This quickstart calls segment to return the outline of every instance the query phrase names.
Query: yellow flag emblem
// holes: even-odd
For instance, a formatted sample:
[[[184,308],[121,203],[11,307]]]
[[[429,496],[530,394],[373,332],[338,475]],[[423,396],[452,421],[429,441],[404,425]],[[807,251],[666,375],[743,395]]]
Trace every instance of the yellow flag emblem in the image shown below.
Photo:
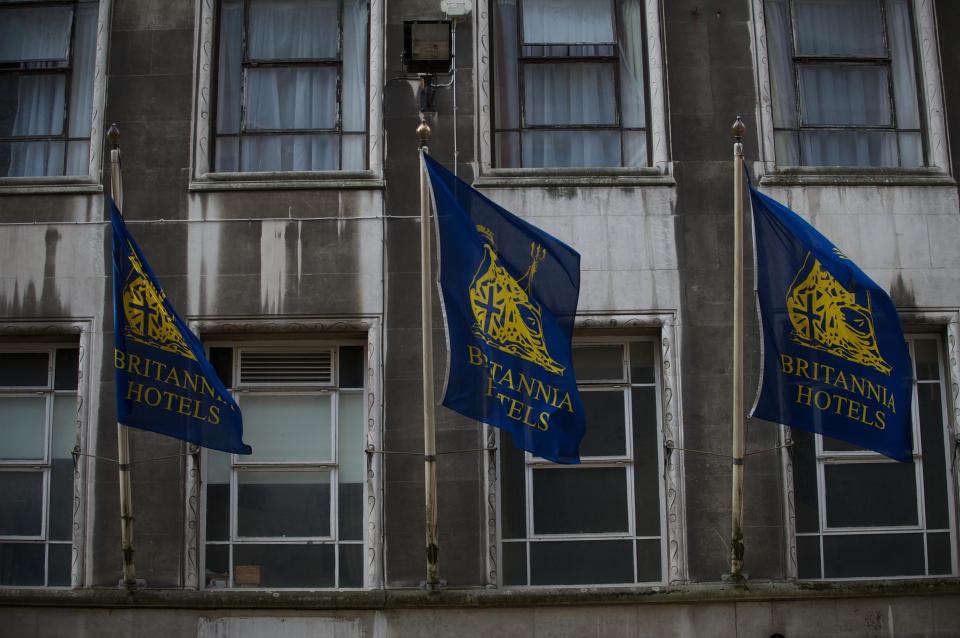
[[[846,289],[808,253],[787,294],[787,310],[793,329],[791,340],[799,345],[827,352],[852,362],[874,368],[884,374],[890,374],[892,368],[880,354],[875,333],[868,291],[865,306],[856,301],[856,294]]]
[[[185,342],[171,315],[163,304],[164,294],[156,288],[146,274],[131,245],[129,258],[133,267],[131,274],[123,289],[122,300],[127,329],[127,336],[133,341],[180,355],[192,360],[196,358]]]
[[[524,275],[518,281],[500,263],[492,231],[488,228],[478,225],[477,229],[484,238],[484,255],[470,285],[469,294],[475,322],[472,329],[474,335],[492,347],[535,364],[554,374],[563,375],[565,368],[550,356],[546,348],[542,325],[542,313],[539,304],[530,298],[533,279],[539,265],[546,256],[545,250],[537,243],[531,243],[531,263]]]

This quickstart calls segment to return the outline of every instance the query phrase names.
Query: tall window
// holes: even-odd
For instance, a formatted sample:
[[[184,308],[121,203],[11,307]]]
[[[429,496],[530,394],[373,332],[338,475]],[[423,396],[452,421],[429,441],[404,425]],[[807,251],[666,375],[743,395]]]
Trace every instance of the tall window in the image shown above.
[[[917,72],[910,0],[766,0],[765,7],[776,158],[779,166],[917,167],[925,164],[917,86]]]
[[[665,524],[662,476],[663,463],[659,405],[659,369],[654,339],[632,340],[581,343],[574,348],[574,365],[589,425],[580,450],[583,463],[569,466],[552,464],[517,449],[507,433],[501,432],[500,469],[502,585],[659,584],[665,579]]]
[[[73,487],[74,467],[72,453],[76,442],[77,424],[78,348],[42,346],[0,350],[0,586],[71,586]]]
[[[648,166],[645,93],[645,59],[643,45],[643,0],[491,0],[493,6],[491,32],[494,39],[493,85],[494,123],[494,164],[499,167],[637,167]]]
[[[55,1],[41,4],[0,1],[0,177],[89,175],[89,164],[98,6],[97,0]]]
[[[844,442],[793,429],[793,463],[796,516],[798,575],[801,579],[822,579],[957,575],[955,503],[946,417],[946,384],[939,337],[931,335],[908,339],[915,370],[915,380],[912,411],[914,458],[913,464],[896,462]]]
[[[205,587],[334,588],[363,588],[363,540],[365,459],[364,354],[363,345],[341,345],[337,347],[290,347],[237,345],[210,348],[211,361],[227,387],[231,388],[243,413],[245,440],[254,450],[248,457],[207,450],[205,458]]]
[[[220,4],[214,162],[216,172],[361,170],[367,167],[368,4],[366,0],[223,0]]]

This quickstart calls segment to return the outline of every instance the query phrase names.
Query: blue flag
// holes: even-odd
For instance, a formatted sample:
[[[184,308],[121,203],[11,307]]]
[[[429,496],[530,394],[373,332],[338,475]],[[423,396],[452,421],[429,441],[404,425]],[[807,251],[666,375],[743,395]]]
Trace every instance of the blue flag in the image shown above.
[[[868,448],[899,461],[912,462],[911,427],[912,365],[895,306],[887,294],[841,251],[792,210],[751,188],[756,250],[757,290],[763,335],[763,366],[761,391],[751,416],[806,430]]]
[[[579,444],[585,432],[586,421],[573,370],[571,340],[579,292],[579,253],[491,201],[425,155],[437,212],[440,252],[440,280],[449,344],[449,369],[443,405],[466,416],[510,432],[518,446],[538,456],[559,463],[579,463]]]
[[[120,423],[174,437],[205,447],[240,454],[250,454],[253,450],[242,442],[242,419],[240,409],[217,376],[204,354],[203,347],[169,303],[150,267],[126,226],[116,206],[111,202],[113,241],[114,318],[117,419]]]

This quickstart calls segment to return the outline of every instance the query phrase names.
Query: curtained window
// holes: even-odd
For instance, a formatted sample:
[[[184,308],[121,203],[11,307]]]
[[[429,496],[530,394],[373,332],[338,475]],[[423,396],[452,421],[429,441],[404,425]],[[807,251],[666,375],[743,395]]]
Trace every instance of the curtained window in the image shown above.
[[[222,0],[219,9],[219,37],[214,159],[215,172],[362,170],[367,166],[367,110],[368,6],[366,0]]]
[[[649,338],[578,341],[573,350],[577,381],[589,426],[580,447],[581,465],[557,465],[519,450],[506,432],[500,432],[501,585],[508,586],[534,586],[620,584],[660,584],[666,580],[666,522],[663,477],[663,447],[659,412],[660,372],[656,339]]]
[[[96,1],[79,0],[74,2],[58,2],[41,5],[0,5],[0,177],[64,176],[89,175],[89,165],[98,6]]]
[[[910,0],[765,0],[765,9],[777,165],[791,166],[918,167],[925,164],[917,90],[915,48]]]
[[[210,347],[210,359],[222,381],[233,393],[243,413],[245,440],[253,447],[253,454],[245,457],[206,449],[203,462],[205,494],[204,541],[205,588],[249,587],[256,588],[363,588],[364,580],[365,479],[366,475],[364,378],[366,360],[362,342],[322,347],[293,346],[279,342],[258,346],[235,344]]]
[[[943,343],[937,335],[926,334],[907,338],[914,367],[913,399],[910,406],[914,451],[913,463],[900,463],[848,443],[796,429],[791,431],[798,577],[805,580],[952,576],[957,574],[955,525],[956,509],[952,464],[953,450],[948,422],[948,381],[944,364]]]
[[[642,44],[642,0],[494,0],[491,31],[494,38],[494,164],[499,167],[611,167],[648,166],[645,93],[644,86],[645,60]]]

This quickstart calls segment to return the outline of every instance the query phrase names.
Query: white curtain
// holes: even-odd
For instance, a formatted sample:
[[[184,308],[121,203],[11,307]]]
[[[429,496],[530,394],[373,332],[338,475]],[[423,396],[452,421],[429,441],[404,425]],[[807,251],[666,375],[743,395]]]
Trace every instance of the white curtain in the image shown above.
[[[523,0],[523,42],[529,44],[548,43],[567,44],[590,43],[609,43],[614,42],[612,4],[612,0]]]
[[[367,37],[368,23],[366,5],[366,0],[344,0],[343,15],[343,38],[342,105],[342,170],[360,170],[366,167],[366,136],[368,107],[367,100]]]
[[[70,138],[87,138],[87,140],[68,142],[66,171],[68,175],[89,175],[90,138],[94,84],[96,41],[96,28],[99,8],[97,4],[87,4],[78,6],[76,19],[73,66],[68,129]]]
[[[219,137],[223,135],[238,135],[240,130],[240,112],[241,104],[240,91],[242,77],[243,3],[239,0],[227,0],[222,3],[220,9],[218,82],[216,128],[218,135],[215,152],[215,171],[220,172],[233,172],[239,170],[239,146],[237,137]]]
[[[797,53],[802,55],[885,55],[883,27],[877,0],[796,0]]]

